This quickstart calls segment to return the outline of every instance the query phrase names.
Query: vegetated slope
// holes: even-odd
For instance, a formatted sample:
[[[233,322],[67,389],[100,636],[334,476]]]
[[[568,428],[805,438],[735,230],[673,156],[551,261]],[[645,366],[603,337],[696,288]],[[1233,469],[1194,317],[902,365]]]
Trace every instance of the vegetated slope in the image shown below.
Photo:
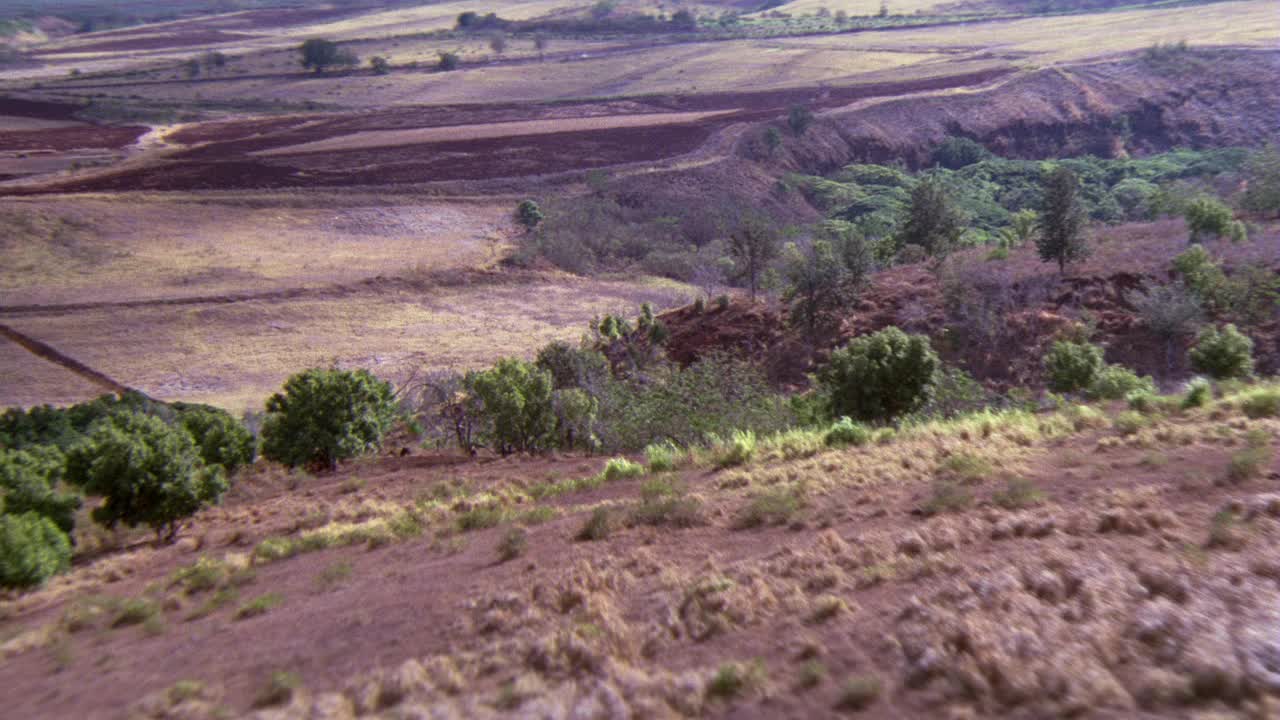
[[[115,717],[199,717],[249,713],[251,704],[267,706],[257,717],[823,717],[858,711],[867,718],[1002,717],[1265,717],[1277,704],[1280,507],[1273,447],[1280,420],[1242,415],[1243,397],[1230,397],[1207,407],[1112,419],[1094,408],[1070,408],[1056,415],[992,415],[907,429],[866,447],[823,451],[820,434],[768,441],[745,467],[711,471],[711,458],[672,473],[581,485],[550,485],[596,472],[599,460],[549,459],[465,462],[427,456],[369,459],[328,477],[291,477],[266,468],[244,477],[225,506],[202,511],[177,547],[111,549],[39,592],[6,604],[3,653],[10,711],[21,717]]]
[[[1187,249],[1187,233],[1182,219],[1106,227],[1094,232],[1094,254],[1060,276],[1055,265],[1040,262],[1032,245],[1014,249],[1007,260],[988,260],[989,247],[958,252],[937,272],[923,263],[897,267],[875,274],[853,312],[842,321],[839,331],[821,338],[812,346],[788,328],[784,312],[764,306],[746,307],[736,304],[723,311],[712,306],[699,314],[692,305],[661,315],[671,334],[665,346],[671,358],[686,364],[717,350],[745,355],[765,363],[774,379],[785,384],[803,384],[812,362],[855,336],[892,326],[929,335],[945,359],[994,386],[1041,386],[1043,354],[1068,326],[1078,323],[1094,328],[1095,340],[1106,347],[1107,360],[1168,381],[1188,376],[1186,350],[1194,336],[1181,336],[1169,344],[1146,326],[1134,304],[1141,292],[1172,280],[1174,257]],[[1250,243],[1233,244],[1224,239],[1205,244],[1230,272],[1254,265],[1280,273],[1280,225],[1264,225]],[[1280,366],[1280,317],[1271,312],[1244,327],[1254,339],[1259,372],[1274,373]]]
[[[827,112],[800,138],[786,142],[771,162],[779,166],[822,174],[852,162],[902,161],[915,168],[928,163],[930,151],[948,135],[973,138],[1001,156],[1037,159],[1091,154],[1107,158],[1187,147],[1257,146],[1280,137],[1280,51],[1192,50],[1146,53],[1112,61],[1045,69],[1018,76],[993,89],[969,93],[961,92],[867,104]],[[739,146],[742,153],[759,157],[759,139],[751,138]]]

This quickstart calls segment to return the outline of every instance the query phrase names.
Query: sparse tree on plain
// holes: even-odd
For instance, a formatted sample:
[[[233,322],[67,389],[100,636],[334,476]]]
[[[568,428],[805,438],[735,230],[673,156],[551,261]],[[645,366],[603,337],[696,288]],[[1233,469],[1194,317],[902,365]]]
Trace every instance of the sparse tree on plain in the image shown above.
[[[814,118],[812,113],[808,108],[801,105],[795,105],[790,108],[788,116],[788,124],[794,135],[798,137],[803,135],[811,125]]]
[[[391,65],[387,58],[380,56],[372,56],[369,62],[371,71],[376,75],[388,75],[391,71]]]
[[[779,235],[777,229],[764,218],[752,215],[742,218],[735,229],[730,233],[728,247],[729,253],[734,262],[733,273],[736,279],[745,280],[748,285],[752,301],[756,299],[760,279],[768,265],[779,254]]]
[[[452,71],[457,69],[460,64],[460,58],[457,53],[440,51],[438,54],[438,59],[437,68],[441,71]]]
[[[319,38],[307,39],[300,47],[299,51],[302,57],[302,66],[319,74],[331,67],[352,67],[358,64],[358,57],[350,51],[343,48],[333,41]]]
[[[1084,232],[1086,216],[1080,199],[1078,177],[1066,167],[1058,167],[1045,176],[1037,246],[1041,259],[1046,262],[1057,261],[1061,273],[1065,273],[1066,262],[1082,259],[1088,255],[1088,248]]]
[[[545,60],[545,52],[549,46],[550,42],[548,36],[542,33],[537,33],[533,39],[534,47],[537,51],[539,55],[539,61],[541,62]]]
[[[495,54],[501,56],[505,51],[507,47],[507,40],[505,34],[498,32],[490,36],[489,41],[489,47]]]

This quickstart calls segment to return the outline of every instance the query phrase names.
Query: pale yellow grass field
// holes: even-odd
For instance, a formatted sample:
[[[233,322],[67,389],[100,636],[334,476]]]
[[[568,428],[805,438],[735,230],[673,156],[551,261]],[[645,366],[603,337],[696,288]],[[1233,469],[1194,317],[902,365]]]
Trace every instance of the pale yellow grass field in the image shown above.
[[[14,317],[6,322],[120,381],[162,399],[207,402],[238,411],[257,408],[294,371],[332,363],[365,368],[394,379],[412,368],[468,370],[507,355],[529,356],[551,340],[577,341],[593,316],[613,311],[635,315],[642,301],[661,307],[681,303],[694,293],[675,283],[645,279],[628,281],[590,280],[565,276],[519,283],[390,291],[346,297],[273,302],[251,301],[227,305],[99,310],[55,316]],[[0,406],[13,403],[15,390],[1,389]],[[27,362],[45,362],[32,356]]]
[[[73,121],[50,120],[4,115],[0,115],[0,132],[9,131],[28,131],[53,129],[79,126],[84,124]]]
[[[0,305],[76,303],[259,292],[283,288],[357,281],[375,275],[481,267],[498,260],[512,229],[512,202],[457,203],[387,199],[384,206],[323,208],[322,195],[303,207],[253,207],[143,197],[14,201],[0,202],[0,214],[15,213],[47,220],[61,218],[76,222],[81,229],[59,234],[37,232],[19,242],[0,243]]]
[[[193,99],[198,91],[203,100],[235,102],[249,97],[289,102],[315,101],[353,107],[474,102],[509,102],[669,93],[687,93],[775,89],[852,81],[860,74],[912,67],[942,57],[926,52],[871,52],[855,47],[816,47],[785,41],[744,40],[685,44],[611,54],[572,61],[473,67],[450,73],[398,73],[382,77],[294,77],[224,82],[206,85],[169,85],[138,88],[138,93],[154,98]]]
[[[633,127],[645,127],[687,123],[726,114],[733,111],[715,111],[711,112],[653,113],[531,121],[521,121],[399,130],[364,131],[317,141],[252,153],[263,156],[315,153],[408,145],[422,143],[537,135]]]
[[[875,50],[894,48],[917,51],[954,49],[1025,53],[1037,64],[1077,61],[1116,53],[1143,49],[1159,42],[1168,43],[1185,40],[1193,46],[1240,45],[1275,48],[1280,41],[1280,10],[1274,0],[1249,0],[1244,2],[1224,2],[1169,9],[1137,10],[1086,15],[1037,18],[922,29],[819,37],[796,41],[823,47],[842,47]]]
[[[45,403],[57,405],[73,404],[104,394],[104,389],[57,365],[35,356],[24,348],[0,336],[0,410],[13,406],[26,407]]]
[[[750,15],[763,15],[774,10],[795,15],[813,15],[824,7],[833,14],[843,9],[849,16],[871,16],[879,13],[882,0],[796,0],[771,9]],[[906,15],[933,11],[941,6],[954,5],[956,0],[887,0],[888,12],[895,15]]]
[[[337,21],[286,28],[278,32],[290,38],[307,37],[329,37],[335,39],[352,39],[449,29],[454,28],[458,15],[469,10],[481,14],[495,13],[506,20],[526,20],[561,10],[586,7],[591,4],[582,0],[499,0],[495,2],[481,2],[477,0],[463,0],[371,13]]]

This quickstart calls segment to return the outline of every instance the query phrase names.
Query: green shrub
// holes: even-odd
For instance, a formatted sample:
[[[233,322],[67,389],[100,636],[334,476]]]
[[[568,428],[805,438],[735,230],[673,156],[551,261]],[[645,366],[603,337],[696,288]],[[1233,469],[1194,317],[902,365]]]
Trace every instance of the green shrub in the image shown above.
[[[701,525],[704,521],[701,505],[696,499],[686,498],[684,488],[668,476],[666,477],[653,477],[645,481],[640,490],[641,502],[632,510],[630,520],[631,524],[662,525],[685,528]]]
[[[165,424],[158,418],[133,412],[124,412],[96,424],[85,441],[73,448],[67,455],[67,480],[90,494],[103,496],[104,502],[91,513],[95,521],[111,529],[121,522],[131,526],[146,524],[156,532],[158,540],[172,541],[182,521],[209,503],[217,502],[227,490],[226,474],[220,466],[204,466],[189,432]]]
[[[0,512],[12,514],[35,512],[50,519],[65,533],[70,534],[74,525],[74,514],[81,504],[80,496],[74,494],[58,492],[54,488],[63,475],[65,459],[55,447],[35,445],[25,450],[0,450]]]
[[[609,367],[607,358],[598,351],[578,348],[561,341],[555,341],[545,346],[538,352],[536,361],[537,366],[551,373],[554,389],[594,387],[609,376]]]
[[[526,199],[519,203],[516,210],[516,218],[518,222],[528,230],[533,230],[544,220],[545,216],[538,204],[533,199]]]
[[[682,451],[669,441],[646,445],[645,453],[650,472],[658,473],[671,471],[676,469],[681,459]]]
[[[916,410],[927,402],[931,394],[940,363],[927,338],[921,335],[908,335],[894,326],[870,335],[856,338],[843,348],[833,352],[829,363],[818,372],[817,381],[828,400],[831,417],[845,416],[868,422],[891,420]]]
[[[497,506],[482,506],[467,510],[458,515],[457,521],[459,529],[463,532],[494,527],[504,521],[507,515],[502,508]]]
[[[279,593],[267,593],[241,606],[234,615],[234,620],[242,620],[262,615],[283,604],[284,599]]]
[[[1154,381],[1149,377],[1141,377],[1128,368],[1118,365],[1107,365],[1098,373],[1089,387],[1088,392],[1089,396],[1096,399],[1117,400],[1125,399],[1130,393],[1141,392],[1154,394],[1156,390]]]
[[[1189,352],[1190,362],[1192,369],[1215,379],[1244,378],[1251,376],[1253,371],[1252,340],[1238,331],[1232,323],[1220,328],[1207,327],[1198,335],[1196,343]]]
[[[859,675],[847,681],[840,691],[836,704],[836,709],[848,711],[859,711],[868,707],[878,699],[882,691],[881,681],[876,677],[871,675]]]
[[[1202,196],[1194,199],[1188,203],[1184,211],[1184,215],[1191,237],[1191,241],[1195,242],[1206,236],[1216,238],[1229,235],[1233,219],[1231,211],[1221,202],[1215,198]]]
[[[552,391],[552,409],[555,419],[555,443],[560,447],[566,449],[583,449],[589,451],[595,451],[600,443],[597,433],[599,402],[584,390],[577,388],[566,388]]]
[[[1010,478],[1004,490],[995,494],[992,499],[995,504],[1003,508],[1010,510],[1022,509],[1036,505],[1043,501],[1044,495],[1031,480],[1023,478]]]
[[[763,662],[756,660],[749,663],[726,663],[722,665],[708,682],[706,688],[706,693],[709,698],[728,700],[763,686],[767,674]]]
[[[970,484],[976,484],[981,482],[991,475],[995,469],[992,463],[983,457],[969,453],[956,453],[946,458],[941,464],[940,469],[943,473],[960,481]]]
[[[527,547],[528,532],[518,527],[512,527],[504,533],[497,546],[498,555],[501,562],[506,562],[521,556]]]
[[[339,460],[350,458],[376,448],[396,417],[397,411],[390,384],[378,379],[365,370],[311,369],[292,376],[285,383],[283,393],[274,394],[268,401],[261,431],[264,456],[292,467],[303,465],[335,469]]]
[[[1241,408],[1245,415],[1253,419],[1280,416],[1280,390],[1272,389],[1259,389],[1249,393],[1242,399]]]
[[[1273,454],[1271,448],[1267,446],[1252,446],[1233,453],[1230,458],[1226,474],[1228,482],[1237,484],[1261,476],[1272,465]]]
[[[505,455],[514,452],[533,452],[546,449],[552,444],[556,423],[553,405],[553,382],[551,373],[534,364],[513,358],[500,359],[490,370],[468,373],[465,379],[467,389],[479,403],[479,414],[484,426],[483,435],[489,439],[494,449]]]
[[[274,671],[270,676],[265,684],[258,691],[253,702],[253,706],[258,708],[281,705],[289,702],[302,683],[301,678],[295,673],[284,671]]]
[[[1075,392],[1089,388],[1093,385],[1104,365],[1102,349],[1089,342],[1056,341],[1044,359],[1044,365],[1047,375],[1049,389],[1059,393]]]
[[[824,443],[828,446],[834,447],[853,446],[862,446],[871,441],[871,430],[847,417],[841,418],[828,430],[824,437]]]
[[[799,512],[803,505],[803,497],[797,489],[782,487],[775,487],[756,494],[740,513],[734,525],[740,529],[747,529],[770,525],[779,525],[786,524]]]
[[[1181,402],[1181,408],[1186,409],[1197,408],[1205,406],[1212,397],[1212,386],[1210,382],[1202,378],[1195,378],[1188,385],[1187,393]]]
[[[932,488],[932,494],[920,510],[926,515],[932,515],[950,512],[959,512],[969,507],[973,501],[972,493],[960,483],[952,479],[939,478],[934,481]]]
[[[750,431],[733,430],[728,440],[715,439],[711,448],[714,466],[721,469],[746,464],[754,457],[757,447],[757,439],[755,433]]]
[[[646,471],[644,466],[624,458],[619,457],[610,459],[606,464],[601,473],[601,480],[609,482],[642,476]]]
[[[599,507],[594,510],[575,536],[576,541],[595,541],[607,538],[613,527],[612,517],[608,509],[604,507]]]
[[[256,440],[244,425],[223,410],[210,407],[199,407],[179,412],[177,422],[191,434],[206,465],[220,465],[229,473],[252,462],[256,453]]]
[[[0,513],[0,587],[24,588],[40,585],[54,575],[70,567],[71,547],[68,536],[51,520],[43,515],[33,512],[27,512],[20,514]]]
[[[1138,432],[1148,424],[1147,418],[1138,412],[1130,411],[1126,411],[1119,414],[1114,421],[1114,425],[1117,431],[1122,435],[1132,435]]]

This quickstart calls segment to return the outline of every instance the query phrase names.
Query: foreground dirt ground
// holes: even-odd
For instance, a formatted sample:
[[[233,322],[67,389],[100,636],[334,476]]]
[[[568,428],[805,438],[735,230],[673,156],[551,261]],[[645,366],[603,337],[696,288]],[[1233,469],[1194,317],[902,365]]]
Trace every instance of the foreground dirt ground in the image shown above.
[[[261,465],[241,477],[228,501],[199,515],[174,547],[153,548],[145,536],[80,536],[76,569],[35,594],[8,597],[0,608],[0,654],[12,717],[473,718],[495,716],[566,718],[681,717],[1090,717],[1274,717],[1280,707],[1280,476],[1271,452],[1280,421],[1248,418],[1231,397],[1208,407],[1142,416],[1116,408],[1073,408],[1050,414],[1015,413],[905,429],[865,447],[830,451],[811,435],[765,441],[748,465],[719,470],[704,456],[674,472],[592,483],[603,458],[464,459],[398,448],[315,478]]]

